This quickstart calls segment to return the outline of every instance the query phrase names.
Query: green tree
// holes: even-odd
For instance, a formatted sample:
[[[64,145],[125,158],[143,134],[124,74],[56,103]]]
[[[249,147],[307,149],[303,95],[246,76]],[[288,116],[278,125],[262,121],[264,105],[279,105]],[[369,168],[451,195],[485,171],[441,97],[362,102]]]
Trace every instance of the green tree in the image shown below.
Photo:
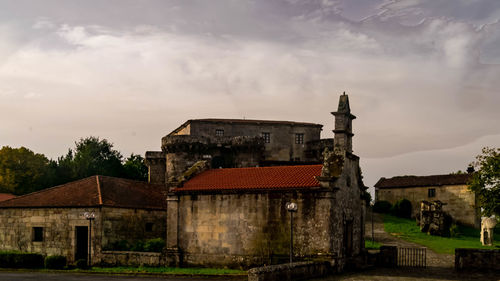
[[[24,194],[45,188],[49,186],[53,183],[54,176],[53,165],[43,154],[36,154],[32,151],[24,147],[16,148],[12,148],[8,146],[5,146],[0,149],[0,191],[12,193],[18,195]]]
[[[122,165],[122,155],[118,151],[113,149],[113,144],[104,139],[100,139],[97,137],[90,136],[92,137],[83,138],[76,142],[76,147],[74,151],[74,156],[72,160],[73,164],[73,172],[77,179],[83,178],[94,175],[103,175],[120,177],[124,175],[124,169]],[[69,161],[69,159],[65,159],[64,160]]]
[[[488,216],[495,214],[496,216],[500,216],[500,148],[492,148],[486,147],[482,149],[482,154],[478,155],[473,163],[471,163],[474,167],[476,171],[473,176],[470,183],[470,190],[476,193],[479,203],[479,205],[482,209],[483,215]]]
[[[141,155],[135,154],[132,153],[126,160],[123,165],[124,169],[124,177],[131,179],[143,181],[147,181],[148,177],[148,168],[145,164],[145,160]]]

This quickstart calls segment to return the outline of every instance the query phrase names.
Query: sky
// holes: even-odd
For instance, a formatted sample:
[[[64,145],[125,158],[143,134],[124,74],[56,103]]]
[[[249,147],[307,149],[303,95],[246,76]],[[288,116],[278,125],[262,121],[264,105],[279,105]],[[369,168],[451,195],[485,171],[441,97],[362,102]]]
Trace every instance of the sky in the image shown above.
[[[354,153],[360,156],[365,185],[372,187],[381,176],[443,174],[464,170],[484,146],[498,147],[500,143],[500,1],[496,0],[219,0],[144,0],[140,1],[120,0],[63,0],[0,0],[0,146],[25,147],[54,159],[64,154],[82,137],[97,136],[108,140],[125,155],[160,149],[161,138],[188,119],[203,118],[235,118],[300,121],[323,124],[322,138],[333,137],[333,116],[329,113],[336,110],[339,96],[344,90],[349,96],[352,113],[358,117],[353,123],[354,136],[353,145]]]

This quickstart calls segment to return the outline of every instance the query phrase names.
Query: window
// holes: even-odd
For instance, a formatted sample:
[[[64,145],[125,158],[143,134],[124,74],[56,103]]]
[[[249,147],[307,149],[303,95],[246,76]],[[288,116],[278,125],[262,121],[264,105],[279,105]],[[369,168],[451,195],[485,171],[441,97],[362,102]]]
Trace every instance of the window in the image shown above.
[[[146,223],[145,226],[145,231],[148,232],[152,232],[153,230],[153,225],[155,224],[148,222],[150,223]]]
[[[436,195],[436,190],[434,188],[430,188],[429,190],[428,188],[428,197],[435,197]]]
[[[263,132],[262,134],[262,138],[263,138],[265,143],[270,143],[270,133],[268,132]]]
[[[216,129],[215,134],[215,135],[219,137],[224,136],[224,130],[222,129]]]
[[[33,237],[32,241],[36,242],[40,242],[43,241],[43,227],[33,227]]]
[[[298,144],[303,144],[304,142],[304,134],[302,133],[297,133],[299,134],[295,134],[295,143]]]

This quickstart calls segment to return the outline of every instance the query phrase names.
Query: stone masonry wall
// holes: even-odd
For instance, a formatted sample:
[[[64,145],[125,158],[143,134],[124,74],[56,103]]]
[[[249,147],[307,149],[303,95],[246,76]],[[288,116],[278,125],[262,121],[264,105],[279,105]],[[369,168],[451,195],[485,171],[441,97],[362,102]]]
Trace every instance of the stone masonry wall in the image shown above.
[[[76,208],[9,208],[5,209],[0,209],[0,250],[16,250],[41,253],[45,255],[61,255],[66,256],[69,262],[74,262],[76,243],[75,226],[89,226],[88,220],[83,217],[83,213],[90,209]],[[96,214],[97,219],[93,222],[93,252],[100,248],[100,239],[101,217],[99,209],[92,209]],[[33,227],[43,227],[43,241],[37,242],[33,241]]]
[[[84,211],[92,211],[97,215],[92,224],[92,245],[93,263],[99,263],[102,246],[118,240],[128,240],[132,242],[140,239],[159,238],[164,238],[166,229],[166,211],[158,210],[144,210],[120,208],[8,208],[0,209],[0,250],[16,250],[41,253],[45,255],[64,255],[70,263],[75,262],[76,240],[76,226],[89,227],[89,222],[83,216]],[[33,241],[33,227],[43,227],[43,241]],[[145,222],[153,222],[153,231],[145,232]]]
[[[451,215],[454,221],[471,226],[479,227],[479,217],[478,212],[475,207],[475,197],[473,193],[469,191],[467,185],[455,185],[451,186],[437,186],[415,187],[401,188],[379,189],[377,192],[377,200],[381,201],[383,200],[388,201],[392,204],[401,199],[405,198],[411,201],[413,210],[412,214],[413,218],[420,210],[420,202],[423,200],[431,201],[438,200],[447,204],[443,206],[443,211]],[[435,197],[428,197],[428,188],[433,188],[436,190]]]
[[[190,265],[210,266],[221,265],[232,267],[248,267],[254,265],[268,264],[272,262],[272,257],[281,256],[286,258],[289,252],[290,230],[290,214],[285,208],[285,202],[293,201],[298,204],[298,211],[294,217],[294,233],[295,255],[300,256],[319,255],[332,256],[331,241],[331,223],[328,219],[332,208],[332,195],[328,192],[263,192],[261,193],[227,194],[201,194],[181,195],[179,205],[179,232],[178,236],[180,250],[183,254],[184,263]]]

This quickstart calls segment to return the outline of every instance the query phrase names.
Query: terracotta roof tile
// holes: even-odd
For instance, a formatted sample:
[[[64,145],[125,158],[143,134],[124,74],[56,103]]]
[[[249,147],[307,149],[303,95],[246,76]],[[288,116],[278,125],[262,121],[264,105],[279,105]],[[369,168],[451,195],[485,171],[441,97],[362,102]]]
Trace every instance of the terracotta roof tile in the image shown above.
[[[241,168],[217,169],[208,170],[201,173],[185,183],[182,187],[175,189],[175,191],[198,191],[221,190],[259,190],[282,189],[297,189],[304,188],[319,187],[319,183],[315,177],[321,174],[322,165],[305,165],[301,166],[285,166],[263,167]]]
[[[392,188],[405,187],[428,186],[458,185],[467,184],[472,175],[473,174],[449,174],[447,175],[442,175],[420,176],[400,176],[394,177],[387,179],[382,177],[375,185],[375,187],[380,188]]]
[[[7,193],[0,193],[0,201],[3,201],[11,199],[16,197],[15,195]]]
[[[159,185],[155,185],[144,182],[104,176],[93,176],[87,178],[36,192],[17,197],[7,201],[0,202],[0,208],[19,207],[89,207],[104,206],[155,209],[161,209],[165,208],[165,199],[162,193],[163,186]]]

